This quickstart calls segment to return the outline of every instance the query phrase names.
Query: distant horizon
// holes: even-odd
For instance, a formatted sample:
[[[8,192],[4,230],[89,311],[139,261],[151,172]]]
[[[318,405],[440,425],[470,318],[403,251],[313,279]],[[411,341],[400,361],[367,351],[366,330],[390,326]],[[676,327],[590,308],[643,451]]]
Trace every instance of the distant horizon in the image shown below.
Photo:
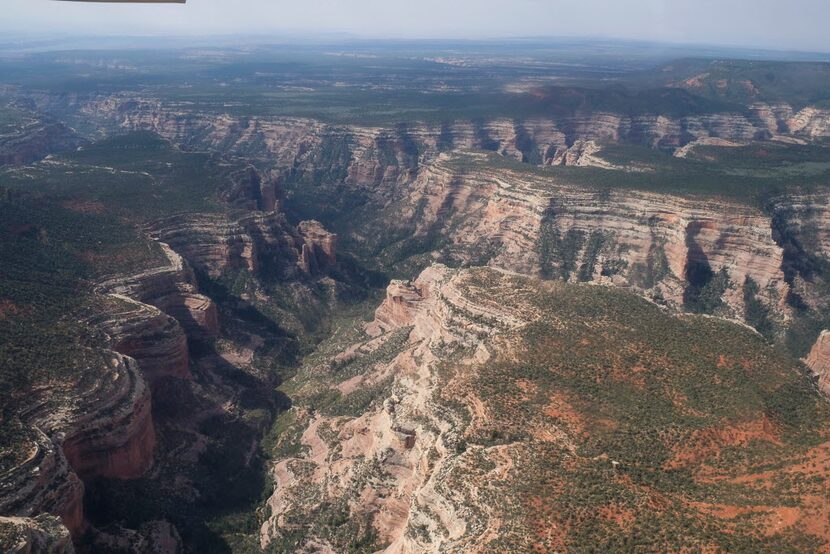
[[[584,0],[578,4],[556,0],[516,0],[508,5],[494,0],[422,0],[417,5],[403,0],[305,0],[301,3],[284,0],[238,0],[232,4],[224,0],[189,0],[188,4],[150,5],[65,3],[48,0],[5,0],[0,32],[25,37],[131,37],[196,38],[281,35],[290,37],[335,36],[357,40],[486,41],[555,39],[630,41],[660,44],[766,50],[779,52],[830,53],[830,38],[826,31],[826,21],[830,20],[830,4],[823,0],[793,0],[784,11],[776,0],[698,0],[693,6],[668,0]]]
[[[779,48],[750,44],[730,44],[699,42],[681,42],[608,36],[564,35],[453,37],[388,37],[364,35],[346,31],[310,33],[301,31],[282,30],[269,33],[241,33],[237,32],[198,34],[161,33],[157,34],[98,34],[70,32],[34,35],[25,33],[7,33],[0,40],[0,52],[14,45],[27,50],[47,52],[73,49],[88,50],[119,48],[145,50],[183,49],[215,44],[216,47],[258,47],[281,46],[290,41],[291,46],[357,46],[362,47],[390,45],[454,46],[498,45],[514,43],[518,46],[523,43],[529,46],[563,46],[582,43],[599,45],[606,43],[636,47],[686,51],[695,54],[710,50],[706,55],[733,55],[742,54],[760,60],[764,54],[778,54],[774,59],[789,59],[788,54],[796,61],[830,61],[830,50],[815,50],[796,48]],[[175,44],[145,45],[144,41],[168,41]]]

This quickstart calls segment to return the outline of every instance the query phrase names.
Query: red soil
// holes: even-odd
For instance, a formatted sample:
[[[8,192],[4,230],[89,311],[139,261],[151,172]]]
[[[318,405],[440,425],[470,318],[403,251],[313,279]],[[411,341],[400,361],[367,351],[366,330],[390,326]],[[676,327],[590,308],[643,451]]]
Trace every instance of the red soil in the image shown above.
[[[666,465],[667,469],[696,466],[710,458],[716,458],[725,447],[744,446],[753,441],[764,441],[780,445],[773,423],[765,417],[760,419],[733,425],[726,425],[719,427],[711,427],[695,432],[690,439],[675,448],[673,457]]]
[[[100,214],[106,212],[106,206],[100,202],[77,200],[68,200],[61,205],[65,208],[78,213],[91,214]]]

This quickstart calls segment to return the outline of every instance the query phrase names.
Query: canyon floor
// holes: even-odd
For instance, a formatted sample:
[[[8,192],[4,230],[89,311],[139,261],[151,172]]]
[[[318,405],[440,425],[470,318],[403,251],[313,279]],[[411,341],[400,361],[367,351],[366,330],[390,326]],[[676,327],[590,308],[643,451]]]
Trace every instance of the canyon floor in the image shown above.
[[[0,357],[0,549],[12,552],[322,552],[830,552],[830,97],[830,66],[819,60],[748,62],[736,51],[714,60],[695,52],[645,53],[634,47],[528,44],[471,47],[343,45],[349,56],[324,47],[47,52],[0,55]]]

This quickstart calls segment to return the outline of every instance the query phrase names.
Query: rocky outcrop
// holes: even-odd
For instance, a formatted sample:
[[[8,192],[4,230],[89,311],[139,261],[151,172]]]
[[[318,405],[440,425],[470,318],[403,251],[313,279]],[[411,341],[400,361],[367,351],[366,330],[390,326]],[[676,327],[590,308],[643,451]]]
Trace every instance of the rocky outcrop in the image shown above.
[[[825,330],[820,335],[807,357],[804,360],[806,364],[818,378],[818,385],[824,394],[830,396],[830,331]]]
[[[112,354],[110,359],[104,361],[104,370],[94,382],[87,384],[88,389],[79,391],[73,398],[80,406],[56,419],[55,412],[45,413],[50,403],[35,407],[28,416],[50,436],[63,436],[62,447],[72,469],[82,480],[98,477],[128,479],[140,476],[152,465],[155,435],[151,414],[150,393],[135,361],[117,354]]]
[[[108,337],[112,349],[137,361],[145,377],[152,386],[165,377],[189,378],[189,358],[187,338],[178,321],[155,307],[135,301],[130,298],[112,295],[112,308],[89,320],[88,324],[103,331]]]
[[[770,481],[758,477],[757,465],[716,465],[726,451],[750,452],[784,465],[784,473],[800,479],[792,497],[760,496],[764,505],[743,515],[756,521],[747,535],[763,549],[771,533],[827,540],[821,530],[830,508],[812,503],[813,495],[821,494],[827,467],[803,461],[826,455],[826,443],[802,445],[768,416],[767,402],[778,402],[783,382],[802,391],[798,404],[812,409],[822,405],[793,362],[744,327],[712,318],[674,314],[614,288],[544,281],[489,268],[452,269],[434,264],[413,281],[392,282],[374,320],[345,348],[341,336],[332,342],[333,363],[316,358],[294,378],[295,402],[286,417],[272,469],[275,486],[261,531],[262,547],[290,544],[296,552],[343,552],[357,539],[370,550],[391,553],[434,552],[566,551],[592,547],[611,535],[622,544],[639,522],[652,521],[656,500],[667,513],[679,513],[679,528],[706,529],[699,542],[708,544],[713,532],[729,539],[735,534],[734,517],[712,517],[713,509],[742,510],[732,500],[737,482],[762,495],[769,492]],[[631,477],[644,468],[661,475],[673,475],[680,466],[697,482],[708,482],[705,496],[690,503],[689,492],[659,478],[640,481]],[[770,510],[795,506],[786,525],[768,520]],[[756,393],[738,411],[722,398],[741,398],[740,386]],[[660,439],[653,441],[655,420],[647,408],[660,401]],[[655,451],[631,447],[638,440],[665,454],[665,466],[654,465]],[[823,420],[808,426],[820,442],[825,439]],[[613,523],[587,538],[583,531],[596,529],[597,517]],[[754,379],[722,380],[739,368]],[[687,547],[689,535],[683,534],[677,546],[659,546],[660,551]],[[782,459],[777,448],[784,444],[799,453]],[[619,509],[619,497],[627,495],[639,499]],[[729,337],[727,352],[713,336]],[[694,423],[687,424],[691,405],[696,406]],[[613,493],[596,493],[611,482]],[[778,385],[763,392],[760,383]],[[692,404],[694,393],[706,400]],[[817,487],[803,489],[812,478]]]
[[[337,266],[337,236],[327,231],[318,221],[304,221],[299,224],[297,230],[302,240],[299,265],[304,272],[310,275],[319,275]]]
[[[86,528],[83,510],[84,485],[69,465],[58,441],[53,440],[37,427],[32,427],[31,436],[21,444],[21,448],[28,448],[28,454],[25,460],[11,468],[0,476],[0,511],[4,514],[15,514],[19,516],[30,516],[46,512],[58,516],[74,536],[79,536]]]
[[[302,436],[302,444],[311,446],[306,454],[294,459],[281,459],[274,467],[276,489],[268,504],[271,515],[261,528],[263,548],[292,528],[291,514],[314,508],[305,504],[310,497],[315,503],[345,500],[350,521],[364,521],[376,531],[379,541],[390,552],[421,551],[411,529],[425,524],[445,532],[439,543],[474,539],[479,533],[462,504],[440,492],[442,478],[451,467],[442,461],[455,447],[461,422],[447,410],[436,407],[433,396],[437,382],[429,376],[447,357],[462,365],[484,362],[493,354],[487,341],[502,332],[509,332],[539,316],[533,305],[513,296],[508,308],[503,299],[478,295],[488,283],[476,281],[485,274],[509,281],[514,278],[488,270],[458,271],[437,264],[427,269],[414,282],[393,281],[374,321],[366,325],[367,338],[335,358],[347,363],[375,357],[402,333],[405,339],[392,353],[391,358],[336,386],[346,396],[372,389],[388,378],[395,382],[379,400],[354,417],[331,417],[321,414],[314,416]],[[323,540],[310,529],[307,541]],[[300,491],[315,491],[310,496]]]
[[[659,114],[627,115],[608,112],[577,113],[549,119],[533,118],[522,121],[494,119],[481,122],[453,121],[436,125],[417,123],[388,128],[352,126],[327,126],[309,119],[242,117],[196,113],[163,104],[157,100],[123,97],[112,97],[90,102],[83,108],[85,114],[127,129],[151,131],[186,147],[268,157],[279,167],[291,167],[299,159],[315,156],[316,166],[343,166],[352,182],[386,182],[399,178],[416,167],[419,159],[432,159],[438,152],[453,150],[487,150],[530,163],[547,165],[561,163],[569,149],[579,141],[625,141],[668,150],[682,147],[699,139],[714,138],[743,142],[783,135],[813,139],[830,136],[830,111],[808,107],[798,111],[783,103],[773,104],[758,103],[748,106],[745,113],[719,113],[672,117]]]
[[[811,107],[807,107],[790,116],[785,125],[785,130],[791,134],[810,139],[825,138],[830,136],[830,110]]]
[[[252,211],[280,211],[281,192],[278,181],[269,173],[262,173],[252,166],[248,166],[244,169],[230,175],[228,184],[220,192],[219,196],[226,203],[234,208]]]
[[[213,276],[217,276],[230,270],[246,270],[256,275],[283,280],[293,280],[303,274],[314,275],[336,265],[336,237],[325,231],[318,222],[303,222],[296,229],[290,225],[282,214],[275,212],[255,212],[234,220],[225,214],[181,214],[151,223],[147,228],[152,237],[167,244],[197,268]]]
[[[74,554],[75,551],[68,531],[57,518],[45,514],[32,518],[0,517],[0,549],[7,554]]]
[[[141,475],[152,465],[155,442],[155,430],[151,416],[150,393],[135,361],[113,352],[95,351],[90,353],[90,368],[78,382],[61,384],[33,391],[32,399],[20,418],[33,429],[28,457],[0,476],[0,509],[3,513],[25,517],[46,512],[59,516],[75,538],[87,528],[83,513],[83,479],[105,478],[133,478]]]
[[[164,265],[126,277],[117,277],[100,284],[97,290],[104,294],[116,294],[156,308],[177,320],[189,338],[195,340],[211,340],[218,336],[219,328],[217,309],[212,300],[198,293],[194,274],[182,257],[166,244],[161,244],[162,251],[168,263]]]
[[[440,254],[461,264],[487,264],[527,274],[573,281],[588,281],[635,288],[655,299],[678,307],[695,306],[703,289],[716,291],[717,301],[731,316],[745,317],[747,298],[758,299],[783,321],[787,316],[786,298],[789,290],[783,269],[784,251],[773,235],[771,219],[765,212],[736,203],[717,202],[627,190],[600,191],[553,183],[543,176],[493,167],[482,156],[461,158],[443,157],[438,163],[423,170],[416,181],[399,191],[400,197],[388,206],[387,225],[405,224],[415,228],[414,236],[437,236]]]

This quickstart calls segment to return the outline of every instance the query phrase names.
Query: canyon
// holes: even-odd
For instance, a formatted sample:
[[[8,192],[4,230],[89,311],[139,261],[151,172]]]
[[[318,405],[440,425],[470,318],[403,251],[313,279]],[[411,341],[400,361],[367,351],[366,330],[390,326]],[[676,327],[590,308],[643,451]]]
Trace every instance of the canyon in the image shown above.
[[[77,107],[84,115],[124,129],[153,131],[170,140],[190,148],[233,152],[242,155],[261,155],[265,153],[278,166],[290,165],[298,156],[323,143],[347,143],[353,160],[363,160],[350,175],[356,181],[365,180],[369,174],[382,178],[370,164],[367,153],[390,153],[406,168],[421,156],[428,156],[446,150],[489,150],[514,159],[542,165],[566,165],[573,160],[571,149],[581,141],[623,141],[666,150],[678,149],[701,139],[720,139],[739,143],[783,137],[795,139],[815,140],[830,136],[830,110],[807,107],[797,110],[790,105],[757,103],[747,106],[747,113],[725,113],[677,118],[666,116],[630,116],[618,113],[593,113],[564,116],[560,119],[532,119],[521,121],[499,119],[480,122],[451,121],[436,125],[412,123],[391,128],[325,124],[311,119],[247,117],[236,117],[226,114],[206,115],[146,98],[115,97],[79,103]]]
[[[501,164],[491,154],[471,152],[491,149],[501,156],[538,164],[591,165],[614,171],[616,166],[603,160],[598,140],[633,142],[656,148],[688,148],[713,137],[738,143],[785,136],[815,140],[827,129],[828,114],[818,109],[752,104],[749,120],[723,115],[702,122],[655,120],[649,130],[630,131],[633,124],[618,115],[599,114],[565,121],[495,122],[475,131],[471,124],[459,122],[437,127],[409,125],[393,129],[332,126],[310,120],[214,117],[182,111],[148,100],[115,99],[80,104],[79,110],[116,128],[153,131],[186,148],[215,150],[257,158],[269,165],[258,186],[270,199],[288,194],[296,211],[309,216],[320,199],[347,212],[350,195],[362,203],[359,221],[346,226],[347,213],[328,213],[325,222],[342,235],[341,239],[369,250],[383,250],[400,235],[416,248],[453,263],[490,265],[533,275],[630,287],[672,307],[699,309],[749,323],[768,334],[783,335],[792,316],[787,300],[796,292],[807,299],[819,296],[812,275],[804,275],[786,259],[793,249],[825,260],[828,226],[823,211],[828,196],[794,189],[754,205],[739,199],[691,199],[680,193],[650,193],[564,179]],[[636,163],[616,170],[629,175],[656,170]],[[558,128],[573,129],[569,135]]]
[[[0,88],[16,125],[0,129],[0,198],[2,251],[13,262],[0,270],[0,338],[20,321],[66,350],[43,358],[60,369],[3,377],[0,454],[0,546],[20,552],[548,552],[598,550],[823,551],[830,543],[827,491],[830,372],[830,191],[826,188],[830,112],[824,103],[773,99],[761,86],[736,84],[751,100],[704,97],[708,72],[640,92],[509,82],[510,101],[477,117],[415,101],[423,116],[351,121],[352,116],[271,115],[252,87],[247,105],[195,78],[186,85],[103,87],[95,93]],[[43,362],[0,340],[2,359]],[[377,90],[345,80],[331,99]],[[300,90],[314,100],[318,84]],[[641,100],[669,99],[644,108]]]

